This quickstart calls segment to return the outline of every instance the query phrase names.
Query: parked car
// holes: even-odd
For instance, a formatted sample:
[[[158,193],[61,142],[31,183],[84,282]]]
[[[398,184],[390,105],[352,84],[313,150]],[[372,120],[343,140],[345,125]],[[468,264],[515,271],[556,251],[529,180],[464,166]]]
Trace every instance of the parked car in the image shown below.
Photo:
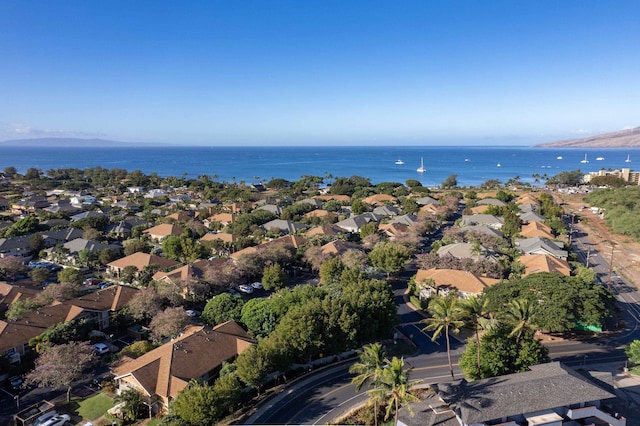
[[[41,426],[43,425],[49,420],[53,417],[59,415],[55,409],[44,414],[39,417],[34,421],[33,426]]]
[[[63,414],[61,415],[56,415],[50,418],[41,425],[43,426],[63,426],[72,419],[71,418],[68,414]]]
[[[260,283],[262,282],[254,282],[250,285],[255,289],[262,289],[263,287],[264,286]]]
[[[101,343],[97,343],[92,345],[96,354],[101,355],[102,355],[106,354],[110,352],[110,350],[107,344]]]
[[[249,294],[253,292],[253,288],[251,285],[243,284],[238,286],[239,291]]]
[[[240,293],[234,289],[227,289],[228,293],[234,296],[240,296]]]
[[[195,310],[186,310],[185,313],[190,317],[196,317],[200,316],[200,312]]]
[[[89,278],[85,280],[84,280],[83,284],[86,286],[90,286],[97,285],[102,282],[101,281],[101,280],[94,278]]]
[[[115,283],[111,282],[100,282],[98,285],[99,288],[102,289],[112,286]]]

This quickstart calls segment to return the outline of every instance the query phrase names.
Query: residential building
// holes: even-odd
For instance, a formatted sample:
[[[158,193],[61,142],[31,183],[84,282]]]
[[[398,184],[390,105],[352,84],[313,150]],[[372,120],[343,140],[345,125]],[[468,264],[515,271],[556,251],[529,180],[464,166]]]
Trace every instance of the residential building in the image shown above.
[[[452,413],[460,426],[499,425],[521,426],[546,425],[597,425],[626,426],[626,419],[618,414],[608,411],[608,402],[615,398],[611,373],[595,372],[587,372],[581,373],[559,362],[551,362],[530,367],[529,371],[469,382],[464,379],[458,381],[434,384],[433,388],[441,403],[431,408],[441,413]],[[426,424],[422,415],[413,418],[402,414],[399,424],[409,426]],[[413,404],[412,408],[417,412],[427,411],[426,406]]]
[[[212,328],[204,327],[194,327],[179,337],[133,360],[126,361],[112,370],[119,394],[128,389],[134,389],[141,393],[146,400],[150,402],[154,412],[159,413],[167,411],[170,402],[193,380],[209,382],[217,377],[223,362],[233,361],[238,355],[255,343],[236,322],[230,321]]]
[[[420,298],[425,300],[436,294],[446,295],[453,291],[457,291],[458,295],[462,298],[466,298],[471,296],[480,294],[484,289],[500,281],[497,279],[481,276],[477,276],[469,272],[459,270],[431,268],[427,270],[418,270],[414,280],[420,289]]]

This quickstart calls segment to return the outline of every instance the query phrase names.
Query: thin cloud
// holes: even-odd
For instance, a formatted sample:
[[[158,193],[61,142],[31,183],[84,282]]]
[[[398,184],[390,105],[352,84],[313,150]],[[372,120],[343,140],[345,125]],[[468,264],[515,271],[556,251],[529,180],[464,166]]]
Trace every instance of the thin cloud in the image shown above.
[[[26,138],[49,137],[103,137],[107,135],[103,133],[75,131],[64,130],[44,129],[37,128],[21,123],[6,123],[1,126],[1,133],[8,138]]]

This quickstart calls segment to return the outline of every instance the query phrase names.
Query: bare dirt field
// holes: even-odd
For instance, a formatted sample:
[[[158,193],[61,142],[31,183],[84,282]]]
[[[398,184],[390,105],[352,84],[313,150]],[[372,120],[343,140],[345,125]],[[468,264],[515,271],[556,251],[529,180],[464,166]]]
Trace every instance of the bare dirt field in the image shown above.
[[[574,227],[587,234],[590,242],[607,260],[611,259],[612,245],[613,247],[613,271],[626,279],[631,284],[640,289],[640,243],[634,241],[629,237],[613,233],[600,216],[592,212],[589,205],[583,201],[584,196],[576,194],[569,195],[565,194],[554,194],[557,201],[565,204],[565,211],[576,215]]]

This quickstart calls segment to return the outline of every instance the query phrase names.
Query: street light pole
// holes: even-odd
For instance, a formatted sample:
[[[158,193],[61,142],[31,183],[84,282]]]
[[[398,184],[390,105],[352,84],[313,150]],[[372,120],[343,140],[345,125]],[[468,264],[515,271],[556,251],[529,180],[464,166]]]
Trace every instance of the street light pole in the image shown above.
[[[586,259],[586,265],[587,269],[589,267],[590,255],[591,248],[591,244],[588,244],[587,247],[588,247]]]

